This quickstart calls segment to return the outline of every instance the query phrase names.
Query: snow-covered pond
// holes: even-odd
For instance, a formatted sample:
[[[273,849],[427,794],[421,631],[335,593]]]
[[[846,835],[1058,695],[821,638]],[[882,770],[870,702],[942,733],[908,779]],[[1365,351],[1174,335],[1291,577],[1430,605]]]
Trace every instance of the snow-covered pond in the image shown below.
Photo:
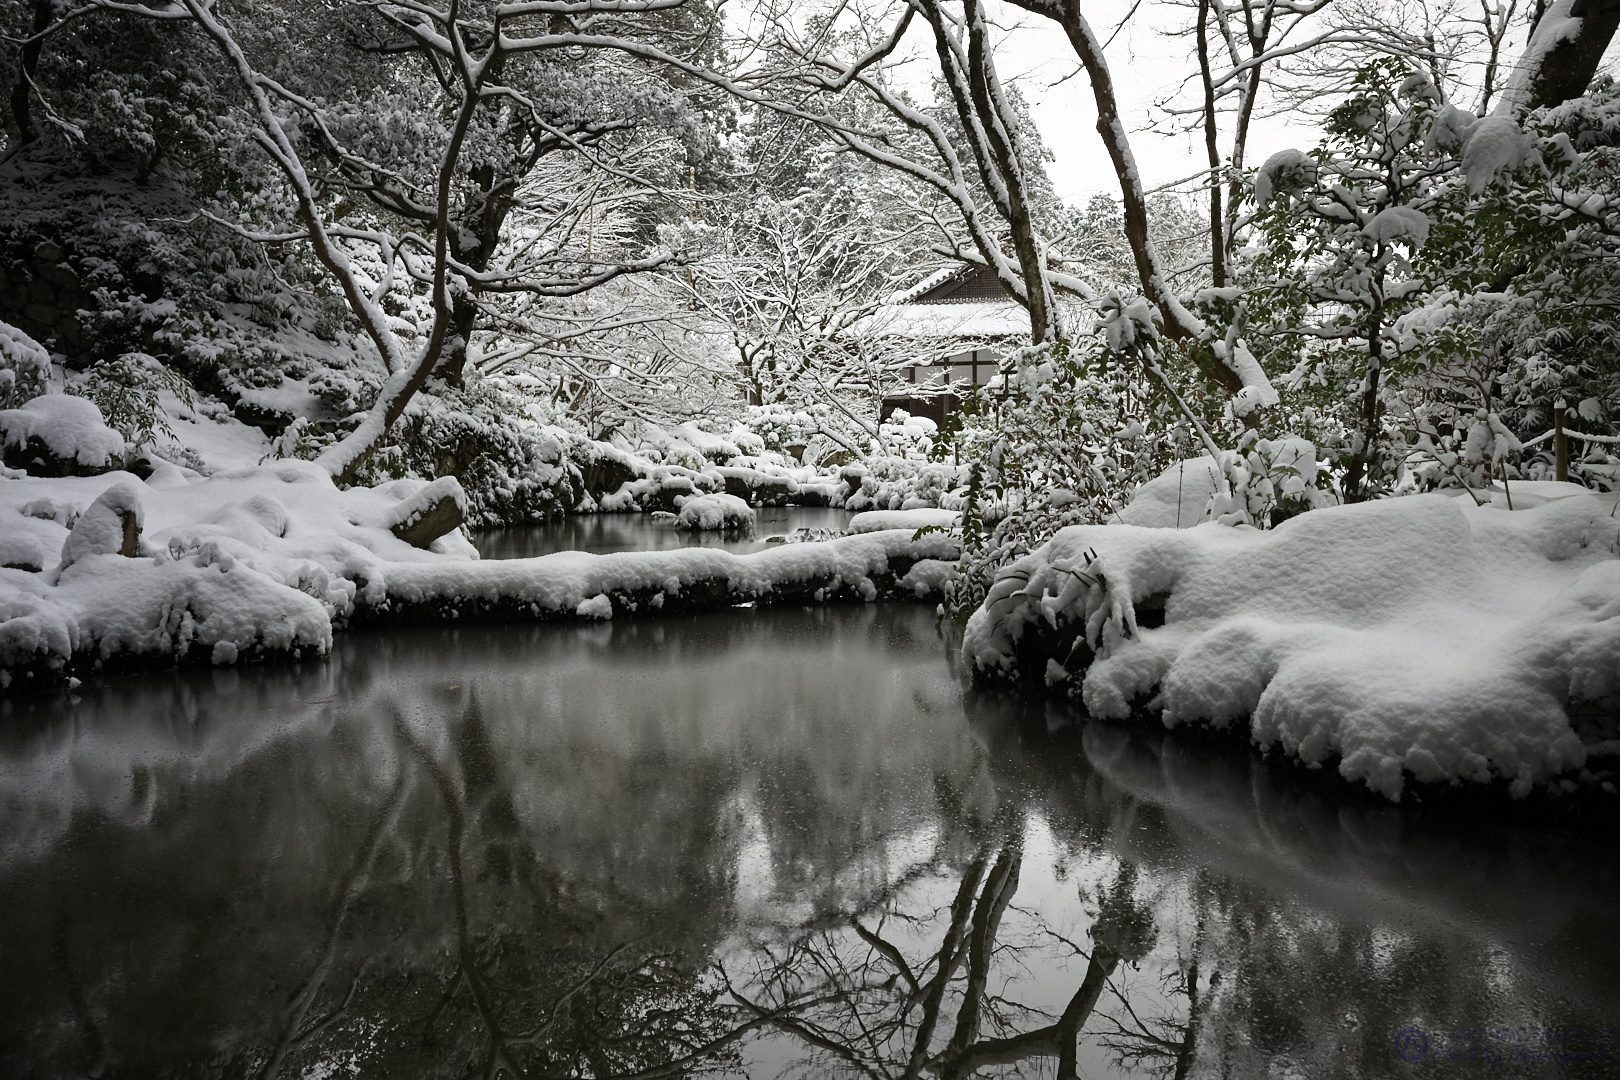
[[[788,534],[799,528],[843,530],[854,513],[834,508],[787,506],[755,508],[755,534],[746,539],[724,532],[691,532],[675,528],[672,522],[657,523],[646,514],[597,514],[569,516],[545,525],[475,530],[471,538],[484,559],[531,558],[569,549],[601,554],[637,550],[659,550],[689,546],[719,547],[739,554],[766,549],[768,537]]]
[[[1080,1076],[1616,1076],[1620,973],[1612,832],[1511,824],[1326,789],[1233,747],[1068,723],[1064,715],[963,691],[925,606],[868,605],[798,610],[766,609],[596,625],[419,630],[341,635],[330,661],[294,666],[167,672],[87,683],[71,698],[0,702],[0,1075],[379,1077],[493,1075],[492,1054],[512,1076],[628,1075],[673,1061],[762,1078],[821,1054],[795,1076],[833,1075],[832,1058],[900,1076],[928,1017],[928,1044],[992,1075],[1052,1075],[1064,1009],[1078,1015]],[[964,1016],[964,989],[975,972],[987,988],[977,1019]],[[941,952],[956,975],[933,994]]]

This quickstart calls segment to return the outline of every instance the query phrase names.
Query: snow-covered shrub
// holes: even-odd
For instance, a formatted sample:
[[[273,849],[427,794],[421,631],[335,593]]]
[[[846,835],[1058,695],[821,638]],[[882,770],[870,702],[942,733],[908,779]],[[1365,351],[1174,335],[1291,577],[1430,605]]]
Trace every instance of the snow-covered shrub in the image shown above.
[[[879,427],[878,435],[872,441],[873,453],[919,461],[928,461],[931,457],[938,429],[937,423],[927,417],[913,416],[901,409],[895,409]]]
[[[66,392],[95,402],[108,425],[118,431],[131,447],[140,447],[153,442],[160,433],[172,440],[174,433],[161,402],[161,392],[173,393],[186,406],[193,404],[190,386],[179,373],[163,365],[154,357],[144,353],[133,352],[93,364],[82,381],[71,382]]]
[[[1135,487],[1157,477],[1171,462],[1187,457],[1198,437],[1161,386],[1148,382],[1138,356],[1154,345],[1152,322],[1143,325],[1121,353],[1100,337],[1027,349],[1011,359],[1014,387],[988,386],[964,403],[958,420],[949,425],[935,454],[948,452],[970,465],[960,467],[960,491],[938,505],[963,509],[963,565],[951,606],[960,620],[978,606],[999,568],[1035,549],[1063,525],[1114,521]],[[1194,396],[1191,386],[1177,388],[1184,399]]]
[[[733,531],[745,536],[753,535],[756,518],[753,510],[743,499],[722,493],[693,496],[683,502],[675,518],[675,527],[691,531]]]
[[[28,400],[46,392],[50,381],[51,367],[49,355],[43,347],[26,333],[4,321],[0,321],[0,409],[15,408]]]
[[[880,455],[868,458],[858,491],[845,500],[846,508],[857,511],[874,510],[896,510],[932,507],[960,510],[964,503],[969,471],[967,467],[897,456]]]
[[[583,470],[594,465],[596,456],[580,444],[586,440],[561,428],[539,424],[524,413],[522,402],[490,383],[477,382],[460,389],[444,388],[433,394],[421,394],[411,403],[394,434],[393,453],[382,453],[372,467],[372,474],[390,465],[423,478],[457,476],[466,494],[469,522],[476,525],[519,524],[543,521],[575,508],[583,494]]]
[[[45,475],[94,475],[122,465],[126,450],[125,440],[120,433],[108,427],[95,403],[80,397],[63,394],[45,394],[31,399],[16,409],[0,411],[0,440],[6,459],[12,466]]]
[[[864,436],[858,436],[848,418],[825,404],[815,403],[798,409],[781,403],[748,406],[738,425],[759,438],[761,447],[746,451],[754,455],[767,451],[789,456],[794,448],[802,448],[807,465],[848,457],[848,448],[864,442]]]

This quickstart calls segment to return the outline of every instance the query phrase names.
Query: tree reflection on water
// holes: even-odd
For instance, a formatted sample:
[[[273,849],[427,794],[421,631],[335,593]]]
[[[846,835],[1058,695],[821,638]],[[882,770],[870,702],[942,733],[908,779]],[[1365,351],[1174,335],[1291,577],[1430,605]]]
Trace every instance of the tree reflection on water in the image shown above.
[[[855,609],[563,631],[469,631],[353,639],[325,666],[123,680],[84,689],[82,702],[7,713],[0,737],[0,1070],[5,1076],[436,1077],[824,1076],[1435,1076],[1455,1065],[1394,1057],[1395,1032],[1512,1025],[1564,1031],[1592,1056],[1547,1066],[1501,1063],[1495,1075],[1612,1076],[1614,1062],[1596,1055],[1620,996],[1612,859],[1602,832],[1476,821],[1340,796],[1248,753],[1100,725],[1046,735],[1068,718],[962,690],[940,663],[930,619],[902,609]]]

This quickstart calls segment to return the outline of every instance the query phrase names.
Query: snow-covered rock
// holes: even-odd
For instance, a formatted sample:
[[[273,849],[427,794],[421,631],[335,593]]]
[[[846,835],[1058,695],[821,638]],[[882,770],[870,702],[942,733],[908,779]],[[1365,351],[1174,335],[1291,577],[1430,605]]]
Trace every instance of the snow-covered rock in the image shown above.
[[[1267,532],[1207,524],[1181,531],[1116,525],[1070,527],[1002,573],[966,629],[963,654],[979,675],[1009,675],[1056,657],[1081,679],[1068,680],[1093,716],[1124,719],[1143,701],[1167,723],[1247,724],[1251,738],[1316,766],[1335,761],[1342,776],[1398,799],[1407,781],[1508,781],[1514,794],[1583,769],[1589,750],[1570,720],[1570,703],[1612,714],[1620,710],[1620,524],[1608,503],[1585,495],[1561,498],[1518,512],[1430,495],[1314,510]],[[1151,627],[1138,613],[1162,604],[1163,624]]]
[[[53,392],[32,398],[16,409],[0,410],[0,440],[8,462],[39,475],[91,474],[108,470],[125,454],[126,446],[123,436],[107,426],[98,407],[87,398]]]
[[[143,521],[140,489],[138,485],[127,480],[119,480],[105,489],[75,522],[62,549],[58,574],[90,555],[117,554],[133,558],[139,554],[139,536]]]
[[[756,520],[753,509],[743,499],[727,494],[709,494],[685,499],[673,522],[677,528],[692,531],[734,531],[745,536],[753,535]]]

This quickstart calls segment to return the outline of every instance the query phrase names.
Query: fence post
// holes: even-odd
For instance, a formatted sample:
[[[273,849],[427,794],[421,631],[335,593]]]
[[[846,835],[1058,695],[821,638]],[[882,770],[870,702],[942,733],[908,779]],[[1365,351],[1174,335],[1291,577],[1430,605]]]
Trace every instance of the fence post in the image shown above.
[[[1565,401],[1561,398],[1554,403],[1555,479],[1561,482],[1567,481],[1569,460],[1568,443],[1563,426],[1564,411],[1567,407]]]

